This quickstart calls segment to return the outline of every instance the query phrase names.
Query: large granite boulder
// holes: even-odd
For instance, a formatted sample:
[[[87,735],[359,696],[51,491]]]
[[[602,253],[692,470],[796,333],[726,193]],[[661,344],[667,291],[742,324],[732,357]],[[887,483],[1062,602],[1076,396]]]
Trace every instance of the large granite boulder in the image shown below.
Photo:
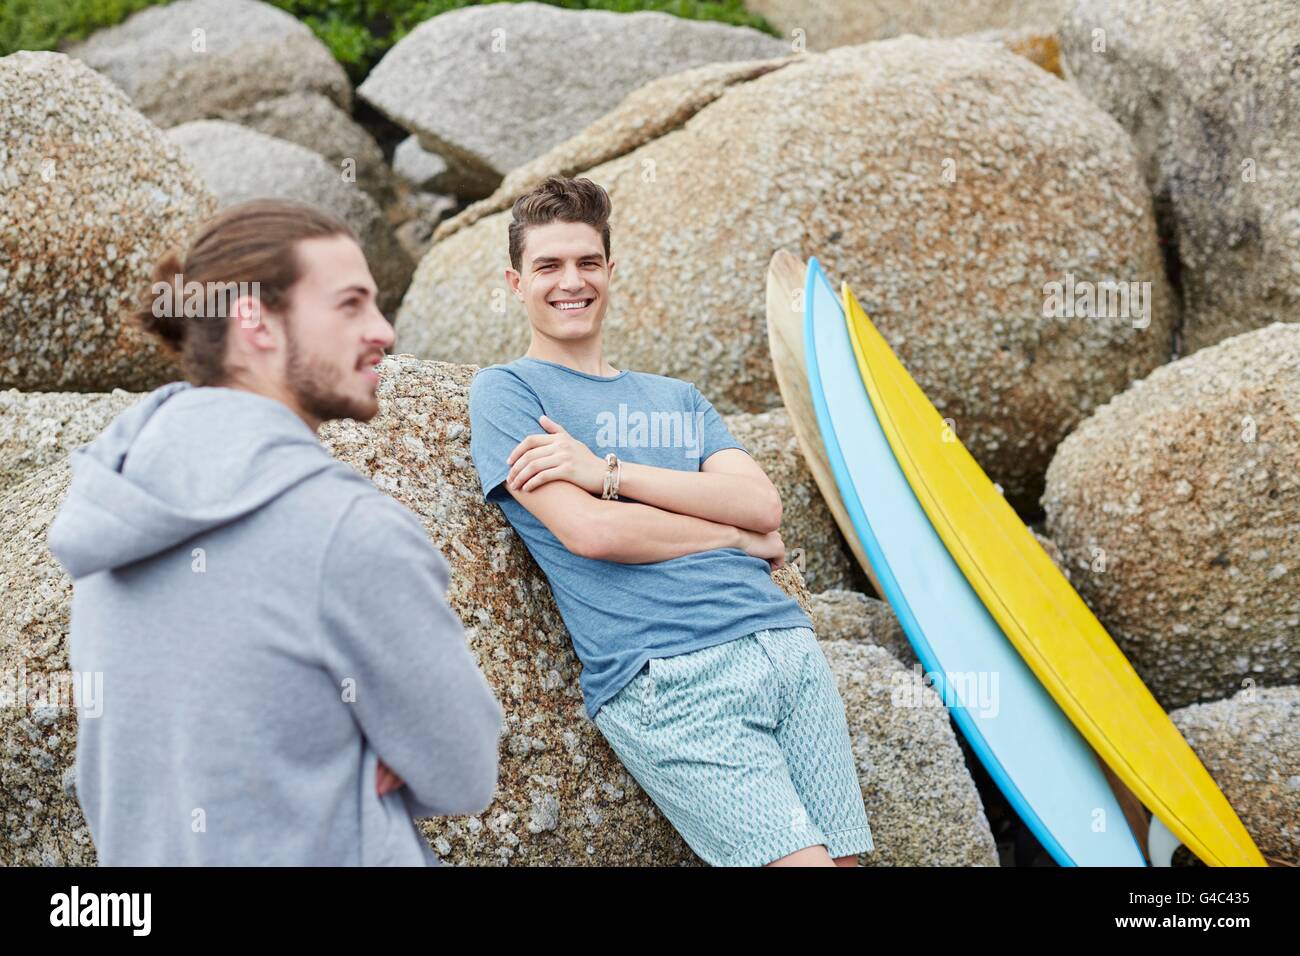
[[[1185,353],[1276,321],[1300,321],[1300,60],[1300,5],[1293,0],[1209,3],[1198,0],[1074,0],[1062,28],[1062,53],[1066,72],[1095,103],[1113,115],[1135,142],[1146,179],[1154,195],[1157,218],[1181,286],[1184,314],[1180,352]]]
[[[367,131],[326,96],[315,92],[298,92],[223,111],[220,118],[251,128],[272,137],[298,144],[320,154],[339,175],[350,174],[383,210],[397,202],[396,182],[379,145]]]
[[[1071,580],[1165,709],[1230,696],[1247,684],[1279,685],[1300,683],[1300,324],[1277,324],[1225,340],[1163,367],[1099,409],[1062,442],[1048,470],[1043,503],[1051,536],[1071,565]]]
[[[54,463],[64,461],[74,448],[94,439],[113,418],[138,400],[140,394],[117,389],[107,393],[60,392],[21,392],[15,388],[0,392],[0,496],[35,472]]]
[[[950,0],[788,0],[747,0],[746,8],[762,15],[789,36],[801,36],[808,49],[818,50],[911,34],[929,37],[947,37],[996,29],[1034,28],[1041,31],[1055,28],[1067,0],[964,0],[956,4]]]
[[[463,180],[456,191],[466,195],[486,195],[507,172],[547,151],[617,105],[626,94],[657,77],[713,62],[780,55],[789,49],[788,43],[750,28],[681,18],[658,12],[617,13],[597,10],[567,10],[543,3],[473,5],[443,13],[422,23],[393,47],[358,88],[358,95],[418,137],[422,147],[442,155]],[[477,193],[469,192],[476,181],[482,186]]]
[[[1170,717],[1215,780],[1263,854],[1270,859],[1300,867],[1300,735],[1295,731],[1300,718],[1300,687],[1257,688],[1251,685],[1225,700],[1187,706],[1171,713]]]
[[[248,108],[257,102],[291,93],[316,92],[325,95],[345,110],[351,110],[351,88],[344,70],[307,26],[289,13],[257,0],[181,0],[141,10],[119,25],[98,32],[68,51],[121,86],[139,111],[162,127],[220,115],[223,110]]]
[[[1159,252],[1150,201],[1126,136],[1114,121],[1062,81],[992,43],[904,38],[780,60],[763,70],[746,65],[710,69],[711,84],[684,113],[678,102],[653,104],[648,88],[623,108],[644,112],[651,122],[636,137],[634,115],[606,119],[592,135],[615,141],[557,148],[553,172],[585,174],[608,189],[613,200],[612,257],[619,263],[604,340],[611,363],[693,381],[723,413],[764,410],[780,404],[766,342],[764,290],[767,264],[780,247],[819,257],[834,282],[846,277],[892,346],[1013,504],[1032,512],[1052,449],[1082,416],[1169,357],[1174,307]],[[446,227],[421,263],[400,312],[403,350],[461,362],[504,362],[525,351],[530,328],[520,310],[502,307],[509,194],[491,200],[502,211]],[[1084,290],[1120,279],[1138,296],[1091,301]],[[593,168],[574,170],[574,154],[605,157]],[[655,94],[678,97],[680,83],[662,81]]]
[[[180,148],[216,195],[222,208],[255,198],[272,197],[306,201],[328,209],[348,223],[358,235],[380,292],[380,307],[386,312],[394,311],[413,274],[413,263],[396,239],[383,212],[357,182],[346,179],[343,170],[332,166],[322,156],[306,148],[227,121],[204,120],[187,123],[169,129],[165,135]]]
[[[147,291],[154,264],[167,248],[186,244],[196,226],[216,209],[215,199],[181,153],[110,82],[80,62],[58,53],[20,53],[0,59],[0,96],[4,119],[0,126],[0,388],[75,390],[144,389],[178,377],[180,369],[153,338],[126,320],[126,314]]]
[[[817,636],[822,642],[851,641],[876,645],[888,651],[892,657],[909,669],[919,665],[919,661],[891,606],[886,602],[859,592],[842,589],[833,589],[810,595],[810,604]]]

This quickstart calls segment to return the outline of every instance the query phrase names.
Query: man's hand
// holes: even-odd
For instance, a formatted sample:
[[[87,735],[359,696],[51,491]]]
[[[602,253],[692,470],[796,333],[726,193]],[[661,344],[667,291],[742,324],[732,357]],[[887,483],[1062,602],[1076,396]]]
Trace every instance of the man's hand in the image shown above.
[[[742,548],[747,554],[767,560],[771,571],[779,569],[785,562],[785,552],[784,545],[779,533],[775,531],[764,534],[741,529],[742,533]]]
[[[377,793],[382,796],[405,785],[404,781],[380,760],[377,765]]]
[[[602,493],[606,463],[584,444],[573,437],[546,415],[541,415],[538,421],[548,433],[541,435],[529,435],[514,448],[507,460],[511,467],[506,479],[507,490],[531,491],[551,481],[566,480],[592,495]]]

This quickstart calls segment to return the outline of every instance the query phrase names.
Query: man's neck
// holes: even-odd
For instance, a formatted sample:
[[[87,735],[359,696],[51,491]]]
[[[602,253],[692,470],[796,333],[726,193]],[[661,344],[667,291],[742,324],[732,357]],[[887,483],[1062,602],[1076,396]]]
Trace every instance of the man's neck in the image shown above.
[[[596,376],[610,376],[618,374],[618,370],[609,365],[604,359],[599,340],[588,343],[575,344],[572,348],[564,348],[558,343],[534,338],[525,354],[526,357],[555,363],[577,371]]]

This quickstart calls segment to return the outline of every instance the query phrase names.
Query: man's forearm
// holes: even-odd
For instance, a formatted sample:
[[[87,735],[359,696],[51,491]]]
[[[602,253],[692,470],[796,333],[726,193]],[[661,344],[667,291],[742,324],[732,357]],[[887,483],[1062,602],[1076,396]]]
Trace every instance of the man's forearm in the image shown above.
[[[664,510],[763,533],[774,530],[779,522],[780,502],[774,499],[771,485],[745,476],[721,472],[685,471],[626,462],[621,462],[620,495]]]
[[[597,558],[618,563],[636,564],[663,561],[693,553],[722,548],[742,548],[746,532],[737,527],[636,502],[602,502],[606,512],[599,525]]]

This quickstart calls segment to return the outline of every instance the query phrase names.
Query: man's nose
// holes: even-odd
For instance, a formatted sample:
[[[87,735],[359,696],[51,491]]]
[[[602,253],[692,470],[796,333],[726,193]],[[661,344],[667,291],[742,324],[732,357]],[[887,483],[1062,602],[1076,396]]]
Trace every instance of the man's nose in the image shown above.
[[[376,305],[373,309],[374,314],[372,334],[376,343],[386,350],[395,342],[395,330],[393,326]]]
[[[565,289],[580,289],[584,284],[576,264],[570,264],[565,267],[561,285]]]

